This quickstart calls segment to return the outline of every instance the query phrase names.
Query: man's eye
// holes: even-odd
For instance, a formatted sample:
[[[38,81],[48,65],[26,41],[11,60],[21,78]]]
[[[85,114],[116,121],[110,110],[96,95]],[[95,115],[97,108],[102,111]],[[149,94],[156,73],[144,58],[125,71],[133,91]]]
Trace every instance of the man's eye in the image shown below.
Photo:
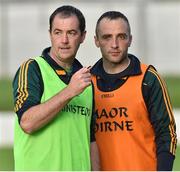
[[[60,35],[62,33],[58,31],[55,31],[54,34],[56,35]]]
[[[74,36],[72,35],[76,35],[77,32],[73,31],[69,31],[68,34]]]
[[[125,34],[120,34],[119,37],[122,41],[123,40],[127,39],[127,35]]]
[[[111,36],[109,35],[105,35],[101,37],[106,40],[111,38]]]

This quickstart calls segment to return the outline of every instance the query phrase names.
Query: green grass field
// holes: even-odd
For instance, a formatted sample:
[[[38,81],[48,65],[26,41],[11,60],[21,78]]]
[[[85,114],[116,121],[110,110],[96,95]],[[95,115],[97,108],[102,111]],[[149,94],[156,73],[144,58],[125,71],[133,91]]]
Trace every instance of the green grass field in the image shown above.
[[[14,169],[14,165],[13,152],[13,148],[11,147],[3,147],[5,148],[0,148],[0,171],[13,171]]]
[[[180,108],[180,76],[167,76],[165,77],[164,77],[168,89],[172,104],[174,108]]]
[[[11,148],[0,148],[0,171],[13,171],[14,169],[13,153],[13,149]],[[180,146],[178,146],[176,154],[176,158],[174,164],[173,171],[180,171]]]
[[[13,106],[12,91],[12,80],[10,79],[0,79],[0,110],[3,111],[11,111],[13,110]]]

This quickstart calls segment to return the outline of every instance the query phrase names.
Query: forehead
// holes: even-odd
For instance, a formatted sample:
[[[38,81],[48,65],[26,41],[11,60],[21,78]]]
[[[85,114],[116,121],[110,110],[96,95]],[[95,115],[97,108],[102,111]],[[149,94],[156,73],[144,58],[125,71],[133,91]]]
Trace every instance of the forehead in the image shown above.
[[[128,30],[128,25],[126,21],[124,19],[120,18],[115,19],[103,18],[100,22],[98,27],[98,31],[101,33],[105,34],[117,32],[119,33],[119,32],[123,33],[127,33],[129,29]]]
[[[79,28],[79,21],[77,17],[78,16],[73,15],[65,16],[61,14],[57,14],[54,18],[53,22],[52,23],[52,28],[56,29],[54,28],[61,29],[66,28],[78,30]]]

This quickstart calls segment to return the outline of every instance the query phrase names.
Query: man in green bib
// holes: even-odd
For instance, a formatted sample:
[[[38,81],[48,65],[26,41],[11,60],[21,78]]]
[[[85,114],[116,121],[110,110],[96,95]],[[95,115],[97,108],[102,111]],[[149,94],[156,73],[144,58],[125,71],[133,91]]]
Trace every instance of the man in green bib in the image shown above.
[[[32,171],[45,171],[50,170],[57,171],[66,170],[71,171],[73,170],[80,171],[99,170],[98,157],[98,152],[94,135],[94,117],[92,116],[93,108],[93,97],[91,81],[90,69],[82,66],[75,57],[80,44],[84,41],[86,33],[85,28],[85,19],[81,11],[74,7],[70,6],[62,6],[55,10],[50,17],[49,22],[50,27],[49,31],[51,42],[51,47],[47,48],[43,51],[41,56],[30,59],[23,63],[18,70],[14,78],[13,85],[13,89],[16,117],[14,139],[14,148],[15,170]]]

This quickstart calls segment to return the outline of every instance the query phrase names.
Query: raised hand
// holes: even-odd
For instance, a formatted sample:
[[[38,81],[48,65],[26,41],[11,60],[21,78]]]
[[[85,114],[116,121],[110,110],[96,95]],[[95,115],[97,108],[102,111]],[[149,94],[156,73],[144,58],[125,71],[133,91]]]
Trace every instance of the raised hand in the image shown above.
[[[73,75],[68,86],[68,87],[73,95],[74,96],[78,95],[83,92],[85,88],[89,86],[91,83],[91,79],[90,68],[84,67],[82,68]]]

